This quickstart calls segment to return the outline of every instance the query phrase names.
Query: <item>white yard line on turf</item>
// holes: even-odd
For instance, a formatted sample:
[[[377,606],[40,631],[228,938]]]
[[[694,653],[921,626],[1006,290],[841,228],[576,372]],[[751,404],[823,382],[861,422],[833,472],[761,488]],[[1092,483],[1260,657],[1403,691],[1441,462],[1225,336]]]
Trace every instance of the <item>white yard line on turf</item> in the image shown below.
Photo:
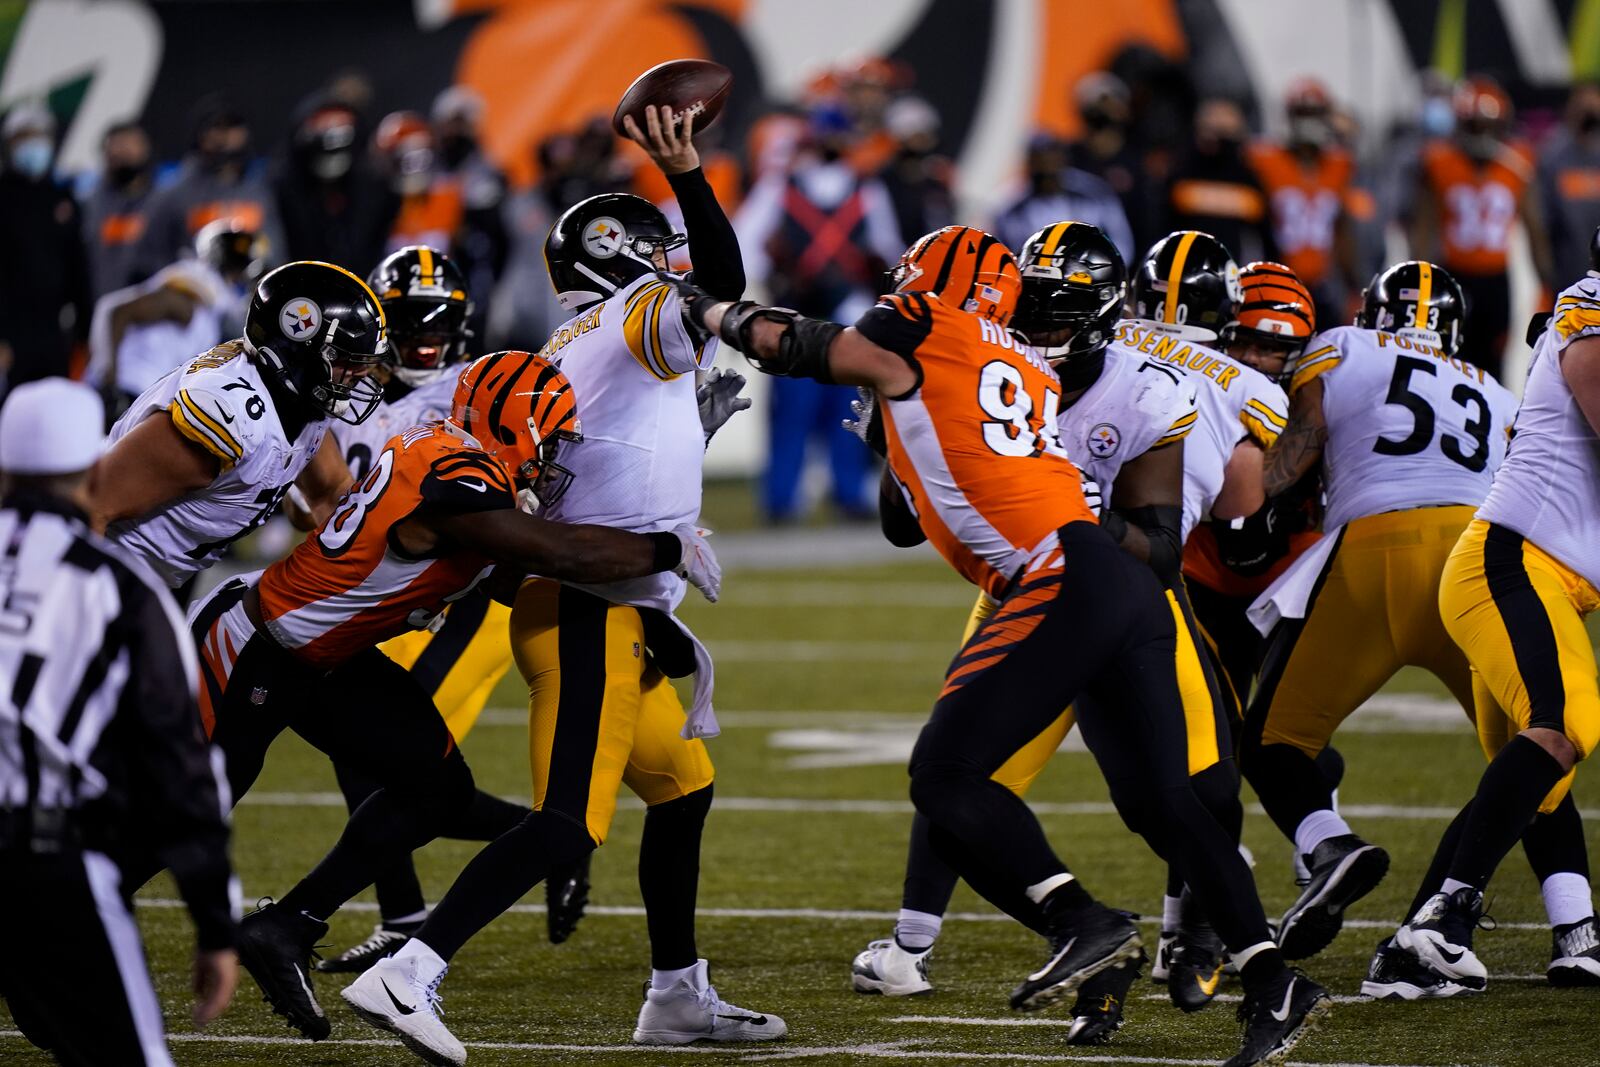
[[[873,921],[895,921],[899,912],[859,909],[781,908],[732,908],[700,907],[695,914],[708,918],[777,919],[836,922]],[[642,906],[589,905],[585,912],[590,915],[640,917],[646,914]],[[1012,922],[1009,916],[996,912],[955,912],[945,915],[945,921]],[[1344,928],[1393,930],[1401,920],[1347,919]],[[169,909],[187,907],[182,900],[174,898],[135,898],[140,907]],[[1548,931],[1548,923],[1500,922],[1496,929]],[[515,914],[544,914],[547,908],[539,904],[516,904],[506,910]],[[343,909],[355,912],[374,912],[379,909],[375,902],[353,901],[344,905]],[[1541,976],[1515,976],[1504,979],[1510,981],[1543,980]],[[1160,921],[1153,917],[1140,917],[1137,921],[1144,925],[1155,926]],[[246,892],[243,897],[249,899],[260,894]]]

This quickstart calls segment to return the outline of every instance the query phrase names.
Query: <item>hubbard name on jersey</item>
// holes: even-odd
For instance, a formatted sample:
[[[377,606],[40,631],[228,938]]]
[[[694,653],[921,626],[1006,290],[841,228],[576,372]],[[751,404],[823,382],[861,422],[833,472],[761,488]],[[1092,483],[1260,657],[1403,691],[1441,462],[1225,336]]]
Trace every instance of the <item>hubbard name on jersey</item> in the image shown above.
[[[1194,384],[1199,418],[1185,445],[1182,537],[1186,540],[1195,527],[1208,516],[1222,488],[1228,463],[1237,444],[1247,436],[1265,449],[1271,447],[1287,424],[1288,402],[1282,389],[1262,374],[1206,346],[1167,331],[1162,325],[1141,320],[1128,320],[1118,324],[1116,339],[1123,346],[1162,364],[1182,370]]]
[[[1481,503],[1506,453],[1510,428],[1517,411],[1517,399],[1489,374],[1418,339],[1346,325],[1313,337],[1296,366],[1290,391],[1297,391],[1313,380],[1322,382],[1322,411],[1328,435],[1322,456],[1328,530],[1357,518],[1410,508]]]
[[[1185,439],[1197,420],[1195,385],[1185,376],[1115,342],[1106,348],[1104,366],[1098,378],[1080,397],[1062,411],[1058,421],[1060,438],[1071,461],[1100,486],[1108,506],[1113,496],[1113,484],[1123,464],[1151,450]]]
[[[289,440],[261,375],[238,341],[230,341],[194,358],[160,378],[136,400],[109,432],[109,447],[147,417],[169,417],[179,432],[219,460],[219,474],[208,486],[172,500],[144,516],[114,524],[107,535],[136,552],[173,588],[213,563],[227,546],[269,519],[293,482],[313,459],[329,426],[329,419],[310,420],[293,441]]]
[[[385,399],[369,418],[358,424],[334,422],[331,431],[354,477],[361,480],[371,469],[373,461],[392,437],[412,427],[444,419],[449,416],[453,396],[459,376],[460,366],[453,366],[392,401]]]

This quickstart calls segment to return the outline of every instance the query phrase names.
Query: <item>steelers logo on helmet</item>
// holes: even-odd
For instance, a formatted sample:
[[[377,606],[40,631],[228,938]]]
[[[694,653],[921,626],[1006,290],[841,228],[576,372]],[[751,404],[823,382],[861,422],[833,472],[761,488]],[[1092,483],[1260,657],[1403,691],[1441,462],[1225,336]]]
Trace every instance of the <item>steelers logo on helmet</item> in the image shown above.
[[[280,312],[280,326],[285,336],[294,341],[306,341],[315,336],[320,328],[322,321],[321,308],[312,300],[297,297],[291,299],[284,304]]]
[[[1087,440],[1087,448],[1098,459],[1108,459],[1115,455],[1120,447],[1121,439],[1120,432],[1114,424],[1102,422],[1096,425],[1090,430]]]
[[[603,216],[593,220],[585,227],[582,239],[585,250],[594,257],[603,259],[613,257],[622,251],[627,238],[626,232],[620,222],[614,218]]]
[[[1236,305],[1242,303],[1244,298],[1241,273],[1237,263],[1230,259],[1226,264],[1223,272],[1226,289],[1229,297]]]

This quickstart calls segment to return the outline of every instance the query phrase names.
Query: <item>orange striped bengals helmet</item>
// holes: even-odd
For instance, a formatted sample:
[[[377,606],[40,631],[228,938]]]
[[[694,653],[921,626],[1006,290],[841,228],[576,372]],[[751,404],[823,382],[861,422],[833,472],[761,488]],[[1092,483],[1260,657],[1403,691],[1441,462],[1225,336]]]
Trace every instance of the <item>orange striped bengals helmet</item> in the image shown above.
[[[556,461],[561,448],[583,440],[574,393],[568,378],[554,365],[539,355],[523,351],[501,351],[484,356],[467,365],[460,374],[454,395],[450,420],[511,471],[519,487],[531,490],[543,506],[551,506],[566,491],[573,473]]]
[[[1021,274],[1012,253],[996,237],[975,228],[953,225],[928,233],[909,247],[890,275],[895,291],[926,291],[948,305],[1007,326],[1016,309],[1022,286]]]

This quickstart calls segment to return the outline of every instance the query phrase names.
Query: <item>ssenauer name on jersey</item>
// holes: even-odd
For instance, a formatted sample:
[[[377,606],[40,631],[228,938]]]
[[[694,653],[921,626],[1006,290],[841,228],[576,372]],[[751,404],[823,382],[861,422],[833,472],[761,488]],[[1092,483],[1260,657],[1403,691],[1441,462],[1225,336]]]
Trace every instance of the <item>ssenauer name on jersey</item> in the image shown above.
[[[173,588],[218,559],[226,547],[271,518],[289,487],[312,460],[328,428],[328,419],[313,419],[290,441],[260,372],[238,341],[230,341],[194,358],[163,376],[140,396],[109,431],[108,448],[148,417],[169,417],[179,433],[217,459],[220,473],[209,485],[179,497],[138,518],[112,524],[107,535],[136,552]]]
[[[510,473],[466,435],[443,422],[414,427],[389,441],[374,461],[372,470],[346,493],[328,519],[289,556],[264,570],[258,584],[263,624],[276,641],[309,662],[330,667],[361,650],[425,624],[453,600],[471,590],[493,565],[487,556],[446,546],[430,556],[412,557],[391,536],[393,528],[421,510],[460,514],[515,508],[516,496]]]
[[[1323,383],[1322,410],[1327,429],[1322,466],[1326,498],[1326,524],[1330,529],[1362,516],[1419,507],[1481,503],[1506,453],[1509,431],[1517,409],[1517,399],[1485,371],[1418,339],[1345,325],[1313,337],[1297,363],[1290,390],[1297,391],[1313,380]]]
[[[1058,437],[1061,382],[1043,358],[996,323],[955,309],[921,292],[896,292],[884,297],[854,325],[868,340],[911,361],[921,371],[921,381],[909,394],[885,400],[884,415],[890,466],[928,538],[959,573],[992,595],[999,597],[1030,555],[1067,523],[1095,519],[1084,501],[1080,476]]]

